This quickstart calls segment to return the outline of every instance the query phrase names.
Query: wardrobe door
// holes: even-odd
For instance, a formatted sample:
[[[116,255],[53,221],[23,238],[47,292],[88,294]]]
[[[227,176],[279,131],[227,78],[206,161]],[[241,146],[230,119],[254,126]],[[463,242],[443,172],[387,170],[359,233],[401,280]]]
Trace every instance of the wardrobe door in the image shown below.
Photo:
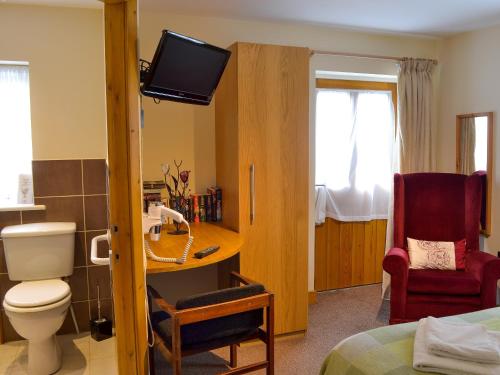
[[[275,293],[276,308],[275,316],[277,334],[305,330],[307,326],[307,273],[308,191],[309,169],[308,155],[309,137],[308,125],[309,119],[309,49],[301,48],[238,43],[238,99],[240,175],[240,229],[247,237],[240,255],[240,266],[242,273],[265,284],[267,288]]]

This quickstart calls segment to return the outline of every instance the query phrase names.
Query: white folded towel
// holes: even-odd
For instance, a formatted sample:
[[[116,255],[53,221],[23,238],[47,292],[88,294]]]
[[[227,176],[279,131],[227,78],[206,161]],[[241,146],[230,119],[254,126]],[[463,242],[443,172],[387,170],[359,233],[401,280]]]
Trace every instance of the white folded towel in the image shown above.
[[[472,324],[446,321],[429,316],[426,320],[426,333],[425,340],[427,344],[429,352],[440,356],[484,363],[491,363],[500,364],[500,332],[488,331],[485,326],[478,324]]]
[[[440,356],[430,353],[427,347],[427,343],[425,339],[427,319],[421,319],[418,324],[415,336],[413,359],[413,367],[415,370],[450,375],[496,375],[500,374],[500,365],[494,364],[488,364],[450,358]]]

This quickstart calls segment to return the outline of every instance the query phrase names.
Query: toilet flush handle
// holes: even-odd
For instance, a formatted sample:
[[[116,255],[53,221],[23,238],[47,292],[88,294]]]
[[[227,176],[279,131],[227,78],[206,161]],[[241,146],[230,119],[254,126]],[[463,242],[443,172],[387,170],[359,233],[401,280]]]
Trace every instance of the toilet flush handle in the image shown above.
[[[110,239],[110,235],[109,231],[105,234],[96,236],[92,238],[91,245],[91,262],[97,265],[108,265],[110,264],[110,260],[109,256],[105,258],[97,257],[98,242],[105,241],[109,242],[108,243],[108,249],[109,247]]]

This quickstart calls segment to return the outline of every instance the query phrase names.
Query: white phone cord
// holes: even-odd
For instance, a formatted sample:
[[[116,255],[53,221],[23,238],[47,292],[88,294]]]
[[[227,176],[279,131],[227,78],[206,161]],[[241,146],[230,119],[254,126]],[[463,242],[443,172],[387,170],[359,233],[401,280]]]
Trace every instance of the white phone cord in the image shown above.
[[[187,224],[188,230],[188,240],[185,247],[182,257],[178,258],[174,258],[172,257],[168,258],[164,257],[159,257],[153,253],[152,249],[151,249],[148,241],[144,239],[145,250],[148,257],[155,261],[173,263],[183,264],[187,259],[188,254],[194,239],[190,233],[190,227],[188,222],[184,220],[183,222]],[[149,315],[148,299],[146,297],[146,305],[148,318],[147,319],[149,328],[153,333],[153,329],[151,319]],[[148,346],[153,347],[155,343],[154,334],[151,335],[151,341],[148,337]]]
[[[160,257],[153,253],[147,240],[145,240],[145,247],[146,253],[150,259],[160,262],[173,263],[184,264],[187,259],[188,254],[194,239],[190,233],[190,229],[189,224],[184,219],[183,222],[187,224],[188,230],[188,240],[185,246],[184,251],[182,257],[178,258],[169,257],[169,258],[164,257]]]

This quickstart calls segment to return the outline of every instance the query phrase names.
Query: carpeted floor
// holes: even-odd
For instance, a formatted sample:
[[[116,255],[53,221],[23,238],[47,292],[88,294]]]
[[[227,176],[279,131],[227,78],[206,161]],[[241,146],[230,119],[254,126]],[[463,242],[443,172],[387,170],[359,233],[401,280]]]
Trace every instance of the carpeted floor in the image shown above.
[[[279,375],[312,374],[318,374],[323,360],[332,348],[343,339],[360,332],[388,324],[388,301],[382,301],[380,284],[318,293],[318,303],[309,307],[309,324],[307,333],[303,336],[295,336],[277,339],[275,350],[275,373]],[[229,357],[228,349],[223,349],[212,352],[184,358],[182,364],[183,374],[209,375],[219,373],[227,369],[226,364]],[[247,344],[238,349],[238,355],[239,365],[255,362],[265,358],[264,346],[260,344]],[[157,375],[172,374],[170,367],[158,352],[157,356]],[[255,373],[264,374],[265,370]]]

